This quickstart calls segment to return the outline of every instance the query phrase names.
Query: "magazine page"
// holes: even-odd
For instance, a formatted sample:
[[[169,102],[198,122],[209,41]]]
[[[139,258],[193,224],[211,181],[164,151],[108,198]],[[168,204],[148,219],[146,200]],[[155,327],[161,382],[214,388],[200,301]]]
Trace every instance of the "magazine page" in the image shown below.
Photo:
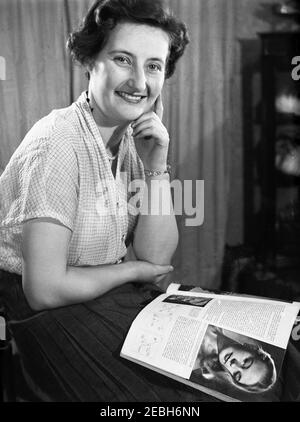
[[[192,292],[201,293],[206,292],[210,293],[214,293],[216,292],[206,290],[198,286],[187,285],[183,285],[179,283],[175,282],[172,283],[171,282],[167,288],[166,293],[170,294],[171,293],[179,292],[184,292],[188,291]],[[221,292],[224,294],[225,294],[225,292]]]
[[[300,305],[264,300],[215,294],[186,292],[180,294],[176,293],[167,293],[160,296],[143,309],[133,323],[127,336],[121,352],[121,356],[130,358],[187,380],[195,386],[202,386],[226,394],[239,400],[261,400],[266,391],[275,385],[282,363],[291,331]],[[259,391],[249,391],[255,388]]]
[[[300,307],[300,302],[294,302],[278,301],[273,299],[228,293],[229,294],[215,293],[204,291],[199,287],[183,286],[191,288],[188,290],[180,290],[180,285],[172,283],[167,290],[168,301],[184,304],[185,303],[196,304],[209,299],[214,301],[210,305],[206,307],[201,314],[201,318],[211,323],[236,331],[241,334],[255,337],[261,340],[275,344],[280,347],[286,348],[289,340],[290,333]]]
[[[214,289],[204,289],[198,286],[189,285],[185,285],[178,283],[172,282],[168,287],[166,293],[173,293],[177,292],[179,294],[185,294],[186,292],[190,292],[196,295],[199,293],[204,293],[222,295],[226,295],[242,297],[248,297],[261,300],[265,300],[272,301],[288,303],[293,303],[293,301],[285,300],[277,298],[273,298],[263,297],[255,295],[251,295],[243,293],[239,293]]]
[[[121,352],[124,355],[129,355],[135,359],[142,360],[152,365],[182,377],[188,378],[191,372],[195,359],[197,344],[196,338],[201,336],[202,326],[202,322],[199,314],[198,307],[183,306],[173,302],[169,302],[167,293],[158,297],[143,309],[138,316],[133,322],[127,336]]]
[[[179,294],[187,292],[197,293],[195,294],[202,293],[216,294],[227,295],[236,295],[236,293],[224,291],[222,291],[218,289],[204,289],[198,286],[180,284],[179,282],[171,282],[167,288],[166,293],[173,293],[178,292],[178,295]],[[242,294],[241,296],[248,296],[250,295],[246,295]]]
[[[295,320],[292,330],[291,334],[290,341],[295,347],[298,352],[300,352],[300,312],[299,312]]]

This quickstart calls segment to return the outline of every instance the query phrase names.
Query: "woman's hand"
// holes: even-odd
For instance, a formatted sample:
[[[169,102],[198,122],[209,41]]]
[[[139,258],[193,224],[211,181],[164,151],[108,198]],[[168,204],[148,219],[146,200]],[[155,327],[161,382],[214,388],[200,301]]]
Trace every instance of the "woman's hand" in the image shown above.
[[[170,272],[173,271],[173,267],[170,265],[158,265],[145,261],[128,261],[127,264],[131,265],[135,274],[134,281],[141,282],[149,282],[157,284]]]
[[[141,116],[131,125],[133,129],[133,135],[137,151],[144,164],[145,169],[150,170],[165,170],[166,168],[169,142],[169,135],[167,130],[161,121],[163,114],[163,106],[161,96],[159,96],[156,101],[154,106],[154,110],[146,113]]]

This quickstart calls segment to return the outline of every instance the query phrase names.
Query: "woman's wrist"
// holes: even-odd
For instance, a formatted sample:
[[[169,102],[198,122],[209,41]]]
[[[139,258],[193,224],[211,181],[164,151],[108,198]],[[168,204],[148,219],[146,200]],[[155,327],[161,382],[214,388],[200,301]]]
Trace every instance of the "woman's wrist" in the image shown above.
[[[170,165],[166,164],[165,166],[158,168],[157,167],[153,168],[146,168],[144,169],[144,173],[146,177],[153,177],[162,176],[170,173],[171,167]]]
[[[128,276],[129,280],[130,281],[135,281],[139,280],[140,276],[139,272],[138,274],[138,269],[136,265],[135,264],[136,261],[127,261],[120,264],[124,270],[124,265],[126,269],[127,278]]]
[[[151,190],[154,186],[158,187],[161,185],[157,185],[153,184],[152,186],[152,182],[157,181],[161,181],[165,180],[169,181],[170,180],[170,176],[169,173],[164,173],[164,174],[153,176],[155,175],[149,176],[145,175],[145,182],[149,185],[151,186]]]

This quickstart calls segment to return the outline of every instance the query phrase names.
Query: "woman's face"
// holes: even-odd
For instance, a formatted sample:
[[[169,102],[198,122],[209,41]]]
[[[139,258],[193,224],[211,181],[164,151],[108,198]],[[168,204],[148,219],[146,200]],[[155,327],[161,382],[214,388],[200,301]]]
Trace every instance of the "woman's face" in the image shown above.
[[[261,361],[256,359],[254,354],[236,345],[224,348],[219,354],[219,360],[224,369],[230,373],[234,380],[240,384],[247,385],[253,385],[260,381],[266,375],[267,369],[266,365]]]
[[[127,23],[120,23],[111,31],[108,41],[97,57],[94,66],[90,70],[89,93],[92,97],[97,110],[97,116],[101,124],[111,126],[133,121],[152,108],[163,87],[169,47],[169,38],[167,33],[160,29],[146,25]]]

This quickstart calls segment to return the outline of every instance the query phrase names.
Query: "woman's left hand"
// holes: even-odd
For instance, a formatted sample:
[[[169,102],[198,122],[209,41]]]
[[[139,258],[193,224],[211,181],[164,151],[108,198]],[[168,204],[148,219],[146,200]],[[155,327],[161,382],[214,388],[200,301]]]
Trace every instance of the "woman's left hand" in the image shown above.
[[[161,96],[159,96],[156,101],[154,106],[154,110],[143,114],[131,125],[133,129],[133,135],[137,151],[144,164],[145,169],[150,170],[166,170],[169,141],[169,135],[167,130],[161,121],[163,113],[163,106]]]

